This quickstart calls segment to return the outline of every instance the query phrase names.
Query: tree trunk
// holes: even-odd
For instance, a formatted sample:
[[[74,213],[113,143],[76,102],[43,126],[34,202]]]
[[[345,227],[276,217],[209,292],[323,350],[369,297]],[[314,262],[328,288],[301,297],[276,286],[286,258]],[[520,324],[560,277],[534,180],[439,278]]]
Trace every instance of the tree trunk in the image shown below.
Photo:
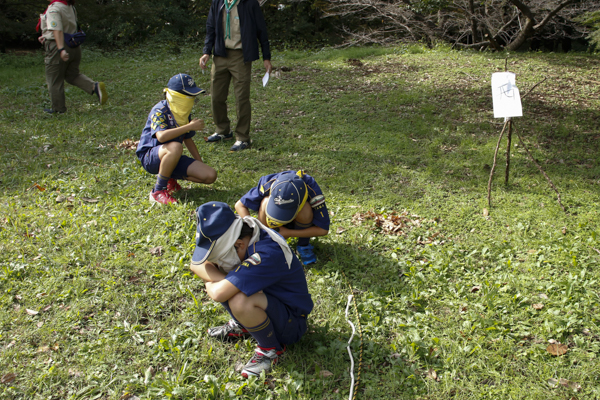
[[[516,38],[512,42],[505,46],[506,50],[510,51],[514,51],[521,47],[526,41],[528,39],[533,35],[535,31],[534,29],[535,21],[529,18],[526,18],[525,26],[523,28],[518,34]]]

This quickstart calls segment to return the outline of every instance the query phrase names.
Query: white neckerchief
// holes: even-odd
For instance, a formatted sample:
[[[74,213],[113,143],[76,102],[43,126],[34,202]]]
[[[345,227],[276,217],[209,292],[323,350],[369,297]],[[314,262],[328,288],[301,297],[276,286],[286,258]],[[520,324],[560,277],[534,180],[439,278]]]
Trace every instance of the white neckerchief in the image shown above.
[[[216,242],[207,260],[218,265],[218,261],[224,257],[230,252],[239,236],[244,222],[250,226],[254,230],[249,243],[249,247],[260,239],[260,230],[267,232],[271,238],[278,244],[283,251],[288,268],[291,268],[291,264],[293,259],[293,254],[285,239],[280,235],[271,229],[262,224],[259,220],[253,217],[247,216],[242,219],[238,214],[236,218],[229,228]]]

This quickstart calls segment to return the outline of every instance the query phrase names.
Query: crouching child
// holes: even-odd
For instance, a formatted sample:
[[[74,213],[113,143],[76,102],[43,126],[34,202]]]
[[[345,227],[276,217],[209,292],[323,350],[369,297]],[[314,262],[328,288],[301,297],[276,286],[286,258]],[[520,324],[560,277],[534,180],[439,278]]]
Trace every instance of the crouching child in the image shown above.
[[[259,220],[270,228],[275,229],[285,238],[294,237],[298,238],[296,249],[304,266],[317,262],[317,258],[310,243],[310,238],[327,235],[329,230],[330,220],[323,193],[314,178],[300,170],[301,171],[288,171],[267,175],[260,178],[256,187],[249,190],[235,205],[235,209],[240,216],[244,217],[249,215],[249,210],[257,211]]]
[[[265,226],[255,218],[237,216],[225,202],[209,202],[197,208],[197,222],[196,245],[191,264],[191,270],[204,281],[207,294],[215,301],[220,302],[232,318],[225,325],[208,329],[208,336],[224,341],[252,337],[257,343],[255,353],[241,371],[242,377],[259,376],[262,371],[269,371],[272,365],[276,364],[289,344],[297,342],[307,330],[307,317],[313,307],[302,265],[281,235]]]
[[[150,201],[165,204],[170,204],[178,202],[171,194],[181,189],[177,179],[182,179],[198,183],[211,184],[216,180],[217,174],[215,170],[203,162],[193,138],[197,130],[204,129],[204,121],[191,118],[191,112],[196,96],[204,91],[196,86],[191,76],[181,73],[172,77],[169,81],[166,89],[164,89],[165,99],[157,103],[150,111],[137,148],[136,154],[146,171],[157,176],[156,183],[149,196]],[[183,155],[183,147],[184,143],[193,158]]]

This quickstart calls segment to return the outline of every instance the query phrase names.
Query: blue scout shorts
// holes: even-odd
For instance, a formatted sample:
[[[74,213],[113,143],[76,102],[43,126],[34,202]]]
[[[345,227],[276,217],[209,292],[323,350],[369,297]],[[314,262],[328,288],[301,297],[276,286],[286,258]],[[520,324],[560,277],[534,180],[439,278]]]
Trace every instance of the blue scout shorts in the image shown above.
[[[160,159],[158,153],[161,146],[156,146],[147,151],[141,160],[143,168],[148,172],[155,175],[159,173]],[[192,158],[184,155],[182,155],[178,163],[170,177],[174,179],[186,179],[188,175],[187,172],[188,167],[196,160]]]
[[[279,300],[277,298],[265,293],[268,301],[266,312],[273,325],[278,340],[282,345],[286,345],[294,343],[300,340],[307,330],[307,326],[306,317],[297,317],[293,316],[285,305]]]

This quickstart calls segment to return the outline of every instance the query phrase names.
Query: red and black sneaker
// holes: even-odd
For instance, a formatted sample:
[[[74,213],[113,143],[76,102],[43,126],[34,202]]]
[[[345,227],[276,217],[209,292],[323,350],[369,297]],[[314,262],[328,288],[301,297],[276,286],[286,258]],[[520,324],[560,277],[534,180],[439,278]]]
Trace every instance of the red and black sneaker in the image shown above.
[[[182,189],[182,188],[178,183],[176,179],[170,178],[168,181],[166,191],[170,194],[171,194],[178,191]]]
[[[232,319],[225,324],[221,326],[210,328],[207,331],[209,336],[222,341],[229,341],[234,340],[240,338],[248,338],[252,335],[242,326],[238,322]]]
[[[163,204],[172,204],[177,203],[177,200],[170,195],[167,190],[160,190],[162,191],[151,192],[149,196],[149,200],[152,202],[157,202]]]

